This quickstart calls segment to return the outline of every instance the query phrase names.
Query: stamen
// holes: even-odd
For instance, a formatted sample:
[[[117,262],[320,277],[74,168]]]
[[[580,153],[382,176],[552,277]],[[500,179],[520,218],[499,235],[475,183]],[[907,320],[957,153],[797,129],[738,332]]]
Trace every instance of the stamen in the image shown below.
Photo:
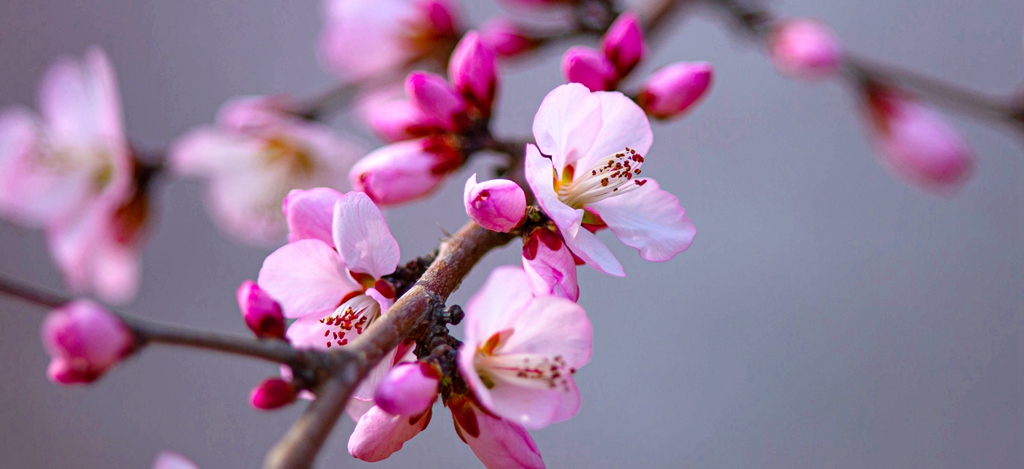
[[[637,189],[647,181],[633,178],[641,173],[641,167],[644,161],[644,157],[631,148],[626,147],[625,151],[616,153],[601,160],[588,171],[581,172],[580,177],[574,178],[566,184],[560,184],[555,187],[562,202],[574,208],[583,208],[589,204],[599,201],[611,196],[628,192]]]
[[[350,299],[337,308],[334,312],[318,321],[325,326],[324,337],[329,339],[326,343],[327,348],[334,346],[345,346],[350,342],[347,334],[353,332],[358,336],[380,316],[380,306],[376,301],[367,295],[359,294]]]

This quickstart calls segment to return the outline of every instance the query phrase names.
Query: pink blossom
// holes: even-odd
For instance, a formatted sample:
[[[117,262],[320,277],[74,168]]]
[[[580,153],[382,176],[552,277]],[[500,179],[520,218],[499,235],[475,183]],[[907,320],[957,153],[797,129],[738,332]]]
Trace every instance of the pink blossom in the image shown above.
[[[156,457],[153,464],[152,469],[198,469],[198,466],[192,461],[180,454],[169,451],[162,451]]]
[[[285,206],[293,233],[290,243],[278,249],[266,258],[258,278],[258,286],[280,302],[285,317],[298,318],[288,329],[286,336],[295,346],[325,349],[345,346],[358,337],[389,309],[395,298],[395,290],[383,277],[394,272],[400,258],[399,247],[389,230],[380,211],[365,194],[358,192],[341,194],[329,189],[316,189],[309,191],[292,191]],[[392,359],[385,359],[353,394],[356,399],[371,400],[377,383],[391,367]],[[334,215],[328,219],[325,212],[330,209]],[[331,239],[324,239],[329,229]]]
[[[480,40],[494,51],[499,57],[513,57],[536,47],[537,43],[526,35],[516,23],[505,18],[497,17],[486,22],[479,28]]]
[[[394,205],[428,195],[437,188],[447,174],[461,166],[464,158],[451,139],[441,134],[429,137],[390,144],[371,152],[354,165],[349,174],[350,182],[356,190],[364,192],[375,202],[382,205]]]
[[[413,416],[422,415],[432,404],[437,399],[438,389],[438,381],[441,376],[438,370],[426,362],[413,362],[397,364],[379,384],[375,392],[374,401],[377,407],[390,414],[396,415]]]
[[[257,337],[270,338],[284,338],[286,325],[280,305],[254,282],[246,279],[237,290],[236,295],[243,318],[247,326]]]
[[[545,228],[540,228],[531,232],[524,241],[522,259],[523,268],[530,280],[535,294],[540,295],[554,295],[577,301],[580,293],[577,278],[575,259],[563,241],[560,234],[552,232]]]
[[[467,110],[467,103],[461,94],[449,84],[445,78],[435,74],[424,72],[413,72],[408,75],[405,83],[406,93],[409,97],[411,103],[433,124],[446,131],[456,132],[464,128],[468,122],[466,114]]]
[[[901,178],[927,191],[942,195],[953,195],[969,177],[974,167],[974,154],[959,134],[931,109],[898,91],[878,86],[871,86],[868,90],[868,105],[876,143],[884,163]]]
[[[624,243],[638,250],[642,258],[652,261],[666,261],[688,248],[696,230],[675,196],[661,189],[654,180],[638,177],[652,140],[649,122],[641,109],[630,99],[617,92],[590,92],[580,84],[566,84],[558,87],[547,95],[534,118],[533,132],[538,146],[528,145],[525,162],[526,178],[541,207],[559,229],[565,242],[575,255],[595,269],[617,276],[624,275],[622,268],[611,252],[590,230],[606,226]]]
[[[430,422],[432,414],[429,406],[425,412],[414,416],[394,415],[383,411],[380,407],[374,406],[359,418],[348,443],[348,450],[351,455],[361,460],[369,462],[377,462],[385,459],[402,448],[404,443],[422,431]]]
[[[447,401],[454,420],[457,434],[471,449],[484,466],[489,469],[544,469],[545,465],[536,444],[523,426],[504,418],[497,417],[479,408],[468,396],[454,395]]]
[[[645,50],[645,42],[639,19],[634,12],[626,12],[619,16],[609,28],[602,40],[601,47],[604,54],[615,67],[619,77],[624,77],[631,72],[644,56]]]
[[[464,191],[464,202],[467,213],[477,224],[492,231],[507,232],[520,225],[525,217],[525,212],[527,204],[524,190],[516,183],[506,179],[496,179],[477,183],[475,173],[467,180]]]
[[[480,35],[475,31],[470,31],[463,38],[456,47],[449,62],[448,76],[455,88],[485,116],[490,116],[498,85],[497,61],[493,50],[481,40]]]
[[[408,100],[400,99],[386,102],[370,111],[368,118],[369,125],[375,134],[382,140],[386,142],[395,142],[429,135],[440,130],[434,126],[434,122],[430,119],[416,106]]]
[[[338,138],[327,126],[299,118],[283,110],[289,106],[278,97],[248,97],[231,100],[221,108],[217,125],[196,128],[179,139],[172,148],[169,155],[172,168],[179,174],[208,178],[206,202],[220,228],[231,236],[247,243],[261,245],[277,243],[286,231],[279,209],[282,199],[291,189],[321,186],[344,187],[346,173],[360,151],[356,145]]]
[[[457,353],[460,373],[480,404],[490,412],[529,428],[539,428],[571,418],[579,410],[580,398],[573,376],[577,369],[590,361],[592,346],[591,326],[583,309],[573,301],[555,296],[533,296],[531,280],[520,268],[507,266],[495,269],[479,292],[469,300],[466,310],[465,341]]]
[[[615,88],[618,80],[618,76],[614,64],[599,51],[583,46],[576,46],[567,50],[562,59],[561,68],[564,79],[568,82],[582,84],[593,91],[600,91],[611,90]]]
[[[273,410],[287,405],[295,401],[298,392],[292,383],[279,378],[270,378],[265,380],[255,387],[250,394],[250,404],[255,408],[261,410]]]
[[[705,95],[712,85],[713,77],[713,67],[705,62],[678,62],[661,68],[653,73],[643,84],[637,98],[637,103],[650,115],[659,119],[668,119],[681,116],[691,109]]]
[[[819,79],[834,75],[839,71],[843,56],[841,45],[832,32],[823,22],[807,19],[792,19],[780,23],[773,31],[769,40],[769,53],[774,64],[782,72],[797,78],[810,79]]]
[[[52,357],[47,373],[50,380],[59,384],[81,384],[93,382],[132,351],[135,341],[134,336],[128,327],[116,316],[97,304],[89,300],[76,300],[53,311],[46,317],[41,328],[41,338],[44,346]]]
[[[324,25],[320,38],[319,53],[321,59],[328,68],[341,77],[349,79],[360,79],[397,72],[402,68],[420,59],[437,52],[444,42],[454,37],[459,29],[455,8],[448,1],[440,0],[325,0],[323,9]]]

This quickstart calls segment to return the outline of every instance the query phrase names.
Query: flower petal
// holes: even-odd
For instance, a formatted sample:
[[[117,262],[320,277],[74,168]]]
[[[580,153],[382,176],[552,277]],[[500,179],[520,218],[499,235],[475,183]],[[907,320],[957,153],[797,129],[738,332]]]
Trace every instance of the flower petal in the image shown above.
[[[487,469],[544,469],[545,465],[535,443],[525,428],[507,420],[493,417],[473,407],[465,410],[465,406],[473,406],[468,400],[463,399],[462,403],[452,406],[453,418],[457,412],[461,412],[475,424],[475,428],[467,428],[455,417],[456,430]]]
[[[562,231],[564,241],[573,253],[580,258],[589,266],[599,271],[613,276],[624,277],[625,275],[623,268],[608,248],[596,235],[585,229],[582,229],[577,232],[575,237],[571,237],[564,231]]]
[[[551,160],[543,156],[535,145],[527,145],[525,163],[525,177],[543,212],[551,218],[563,233],[569,236],[575,236],[580,227],[583,216],[583,210],[576,210],[560,201],[554,187],[554,173]]]
[[[388,414],[375,405],[364,415],[358,421],[348,443],[348,450],[351,455],[361,460],[369,462],[377,462],[385,459],[402,448],[403,444],[422,431],[427,425],[431,418],[430,409],[422,415],[414,417],[409,417]]]
[[[340,201],[334,206],[333,231],[334,244],[350,271],[369,274],[377,279],[394,272],[400,260],[399,245],[392,235],[381,212],[365,193],[352,191],[343,195]]]
[[[602,121],[601,100],[582,84],[571,83],[555,88],[545,97],[538,110],[533,123],[533,133],[541,152],[551,157],[560,178],[564,167],[587,155],[593,143],[600,137],[598,132],[602,130]]]
[[[589,168],[608,156],[622,151],[628,147],[645,156],[652,145],[653,137],[649,122],[645,113],[633,100],[618,92],[597,92],[593,94],[601,101],[601,127],[585,155],[581,155],[580,160],[577,166],[581,168]]]
[[[557,383],[551,384],[546,380],[535,380],[517,377],[515,369],[527,361],[540,364],[546,358],[536,355],[503,355],[489,360],[498,369],[487,373],[491,387],[482,389],[470,387],[476,396],[487,395],[487,400],[480,399],[482,405],[497,415],[531,429],[539,429],[551,424],[569,419],[577,413],[580,406],[580,397],[579,392],[571,376],[567,371],[559,378]]]
[[[258,156],[263,150],[262,142],[255,138],[225,131],[215,127],[206,126],[194,129],[177,140],[169,150],[169,157],[173,170],[178,174],[194,176],[210,176],[250,169],[257,161]]]
[[[318,239],[329,245],[333,245],[332,224],[335,204],[341,199],[342,194],[334,189],[320,187],[307,190],[296,189],[291,191],[284,200],[282,208],[286,218],[289,231],[289,242],[294,242],[303,239]]]
[[[281,303],[285,317],[293,318],[315,313],[319,314],[318,320],[335,309],[344,296],[358,289],[357,285],[350,279],[340,256],[328,245],[318,240],[308,239],[285,245],[268,256],[265,260],[258,277],[258,285]]]
[[[530,301],[533,295],[530,280],[521,268],[513,266],[502,266],[493,270],[482,287],[466,304],[465,344],[478,344],[484,342],[491,336],[508,328],[518,311]]]
[[[611,230],[624,244],[636,248],[643,259],[658,262],[668,261],[691,245],[696,232],[694,225],[687,216],[677,197],[670,193],[661,189],[657,182],[648,178],[646,183],[636,190],[600,201],[593,204],[593,210],[601,217]]]
[[[505,354],[532,354],[550,357],[561,356],[568,367],[578,368],[590,361],[592,350],[592,326],[583,308],[571,300],[553,296],[542,296],[535,298],[520,312],[511,319],[509,326],[515,331],[497,348],[496,353]]]
[[[187,458],[177,453],[169,451],[162,451],[157,456],[153,464],[152,469],[198,469],[197,465]]]

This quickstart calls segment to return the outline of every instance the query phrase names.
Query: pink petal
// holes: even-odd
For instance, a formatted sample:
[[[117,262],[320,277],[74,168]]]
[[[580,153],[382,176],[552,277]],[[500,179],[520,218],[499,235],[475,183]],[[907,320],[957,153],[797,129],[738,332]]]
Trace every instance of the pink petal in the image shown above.
[[[398,244],[391,234],[382,213],[366,194],[359,192],[350,192],[343,195],[334,208],[333,229],[334,244],[351,272],[371,274],[375,279],[394,272],[400,260],[400,253]]]
[[[106,140],[121,147],[125,144],[121,121],[121,110],[117,87],[112,68],[105,54],[99,48],[92,48],[87,51],[84,61],[80,62],[70,57],[63,57],[57,60],[46,73],[40,86],[40,109],[52,132],[55,139],[64,142],[91,142]]]
[[[320,315],[317,319],[333,311],[347,294],[359,288],[349,277],[339,254],[326,244],[318,240],[308,239],[285,245],[266,258],[259,274],[258,285],[281,303],[285,317],[293,318],[315,313]]]
[[[169,159],[173,170],[178,174],[196,176],[212,176],[224,173],[248,169],[257,164],[256,159],[262,151],[262,143],[256,138],[225,131],[215,127],[205,126],[194,129],[177,140],[169,151]]]
[[[547,94],[537,112],[533,124],[533,133],[541,152],[551,157],[560,178],[562,168],[575,162],[587,154],[602,129],[602,119],[601,100],[583,85],[576,83],[571,83],[557,87]]]
[[[578,412],[580,405],[580,397],[579,392],[571,376],[564,375],[553,387],[545,381],[538,382],[532,380],[511,376],[512,371],[487,373],[493,387],[488,388],[470,387],[483,406],[497,415],[531,429],[539,429],[572,417]],[[542,363],[545,357],[534,355],[503,355],[492,362],[496,365],[500,364],[504,368],[514,368],[528,360],[532,363]],[[488,395],[487,399],[482,398],[483,395]]]
[[[668,261],[681,252],[685,251],[693,241],[696,231],[677,197],[661,189],[655,180],[647,179],[645,184],[636,190],[617,196],[611,197],[593,204],[593,210],[601,217],[611,230],[624,244],[636,248],[643,259],[658,262]]]
[[[574,258],[571,252],[565,245],[560,235],[543,228],[532,233],[524,244],[522,263],[524,270],[531,280],[535,294],[560,296],[575,301],[579,299],[579,286],[577,282],[577,271]]]
[[[600,99],[602,116],[600,122],[600,129],[586,151],[585,155],[581,156],[577,166],[584,169],[589,168],[605,157],[622,151],[628,147],[645,156],[652,145],[653,137],[649,122],[645,113],[633,100],[618,92],[597,92],[593,94]]]
[[[403,444],[421,432],[429,423],[431,416],[429,409],[425,414],[414,417],[409,417],[389,414],[375,406],[360,418],[349,439],[348,448],[351,455],[361,460],[369,462],[377,462],[385,459],[402,448]]]
[[[491,336],[508,328],[515,316],[516,312],[529,302],[533,296],[529,279],[521,268],[513,266],[502,266],[493,270],[482,287],[466,304],[465,339],[466,344],[478,344],[484,342]]]
[[[583,211],[574,209],[560,201],[554,187],[554,171],[550,160],[542,156],[537,147],[531,145],[527,145],[525,160],[525,177],[541,208],[567,236],[575,236],[580,227],[583,216]]]
[[[508,354],[527,354],[547,356],[561,356],[569,367],[578,368],[589,362],[592,352],[592,326],[583,308],[571,300],[552,296],[535,297],[518,315],[514,315],[509,325],[514,331],[499,347],[495,353]]]
[[[177,453],[167,451],[163,451],[159,453],[154,461],[152,469],[199,469],[197,465],[185,457]]]
[[[619,262],[608,248],[596,235],[585,229],[579,229],[574,237],[569,237],[565,231],[562,232],[564,241],[573,253],[584,261],[589,266],[601,272],[611,275],[621,277],[625,276],[624,270]]]
[[[220,230],[234,238],[249,244],[260,246],[278,245],[284,237],[286,229],[284,216],[279,208],[290,187],[284,168],[270,168],[272,169],[240,170],[234,173],[226,173],[209,180],[205,196],[205,203],[215,223]]]
[[[459,434],[487,469],[543,469],[545,465],[534,441],[523,427],[507,420],[496,418],[476,409],[472,409],[464,412],[475,422],[475,436],[456,419],[456,428]],[[452,407],[453,414],[461,409]],[[473,406],[467,402],[464,406]]]
[[[141,265],[140,254],[135,246],[125,246],[114,242],[106,244],[105,249],[96,251],[93,260],[94,277],[93,282],[96,295],[108,303],[123,304],[133,299],[138,291],[141,275]]]
[[[409,20],[414,20],[416,13],[406,0],[357,1],[329,0],[324,3],[324,28],[320,36],[319,57],[329,69],[345,79],[357,79],[393,71],[405,63],[416,51],[407,45],[404,34],[410,27]]]
[[[303,239],[318,239],[329,245],[333,245],[332,224],[335,204],[341,199],[342,194],[335,189],[320,187],[307,190],[296,189],[289,192],[283,203],[283,209],[289,230],[289,242],[293,242]]]

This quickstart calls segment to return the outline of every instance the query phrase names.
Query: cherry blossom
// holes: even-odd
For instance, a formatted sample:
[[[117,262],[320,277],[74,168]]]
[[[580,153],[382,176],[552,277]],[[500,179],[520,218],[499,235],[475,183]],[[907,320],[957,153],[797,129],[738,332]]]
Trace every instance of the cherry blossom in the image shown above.
[[[546,467],[535,442],[523,426],[507,419],[498,417],[481,408],[468,396],[454,395],[447,402],[452,414],[457,434],[471,449],[484,466],[489,469],[542,469]]]
[[[528,145],[525,162],[527,180],[541,207],[559,229],[565,242],[575,255],[593,268],[612,275],[624,276],[622,268],[609,249],[591,232],[607,226],[623,243],[638,250],[642,258],[651,261],[667,261],[690,246],[696,230],[675,196],[661,189],[654,180],[638,177],[652,142],[650,125],[642,110],[630,99],[617,92],[592,92],[580,84],[561,85],[546,96],[534,119],[533,132],[538,146]]]
[[[830,77],[839,72],[843,56],[842,47],[830,28],[822,22],[804,18],[798,18],[783,21],[773,29],[769,39],[769,53],[774,64],[780,71],[796,78],[811,80]]]

